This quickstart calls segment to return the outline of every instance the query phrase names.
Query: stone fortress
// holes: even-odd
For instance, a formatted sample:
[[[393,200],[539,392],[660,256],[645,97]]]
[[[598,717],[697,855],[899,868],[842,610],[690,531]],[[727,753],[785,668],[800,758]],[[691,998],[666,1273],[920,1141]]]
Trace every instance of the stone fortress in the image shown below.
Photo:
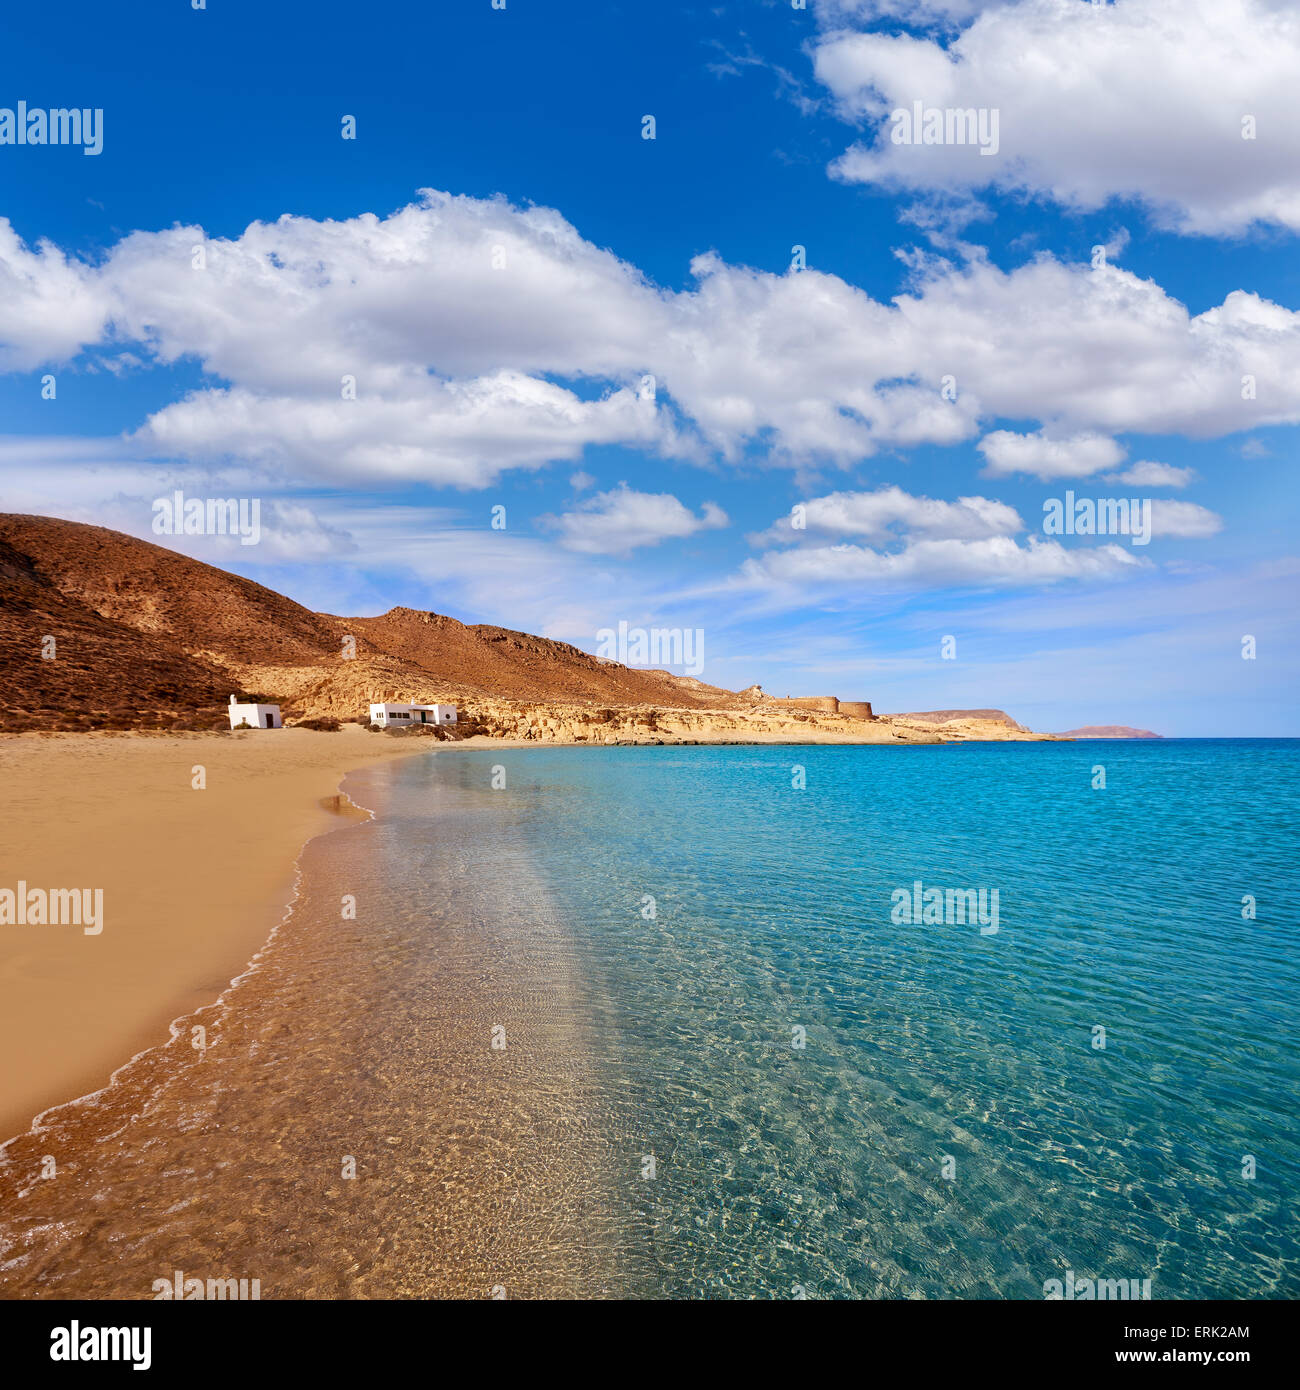
[[[776,697],[766,695],[758,685],[753,685],[740,694],[766,704],[807,709],[816,712],[870,720],[875,720],[870,701],[842,701],[832,696]]]

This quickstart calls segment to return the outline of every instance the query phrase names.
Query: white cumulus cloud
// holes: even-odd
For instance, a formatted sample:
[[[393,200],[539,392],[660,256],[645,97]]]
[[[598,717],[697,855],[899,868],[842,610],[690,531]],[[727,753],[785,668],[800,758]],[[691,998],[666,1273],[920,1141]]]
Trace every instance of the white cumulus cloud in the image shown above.
[[[758,545],[783,545],[745,561],[736,582],[743,587],[774,589],[848,589],[889,586],[925,587],[949,584],[1007,586],[1048,584],[1067,579],[1110,579],[1147,564],[1114,545],[1066,547],[1031,535],[1023,545],[1014,536],[1026,528],[1019,514],[1006,504],[983,497],[965,497],[953,502],[912,495],[893,485],[870,492],[841,492],[814,499],[751,540]],[[848,536],[876,542],[873,546],[845,541]],[[795,514],[806,523],[795,525]]]
[[[206,238],[199,227],[129,235],[95,265],[24,245],[0,222],[0,285],[11,284],[16,308],[0,307],[0,367],[29,368],[97,347],[147,364],[193,359],[218,383],[162,407],[144,424],[139,445],[199,460],[250,457],[329,482],[403,479],[481,487],[508,469],[579,460],[589,444],[624,445],[686,460],[759,460],[781,466],[849,466],[882,450],[961,443],[998,418],[1031,422],[1041,437],[993,433],[1019,459],[1038,449],[1041,476],[1078,476],[1096,442],[1079,457],[1059,441],[1127,432],[1209,436],[1300,421],[1300,313],[1241,290],[1195,316],[1157,284],[1112,265],[1068,264],[1046,255],[1006,271],[978,258],[960,265],[936,257],[914,264],[909,291],[882,303],[842,278],[813,269],[778,275],[700,255],[686,290],[664,291],[551,211],[431,192],[390,216],[328,221],[286,217],[229,239]]]
[[[1201,505],[1184,501],[1158,498],[1151,501],[1152,536],[1191,539],[1207,539],[1217,534],[1223,527],[1222,517]]]
[[[1164,226],[1191,233],[1239,233],[1255,222],[1300,229],[1300,125],[1294,118],[1294,81],[1300,66],[1300,11],[1274,0],[1121,0],[1102,6],[1075,0],[1024,0],[1004,5],[934,4],[923,7],[919,18],[971,19],[961,31],[924,38],[852,27],[902,13],[893,3],[843,7],[815,47],[815,71],[846,117],[872,127],[870,137],[852,146],[832,167],[841,179],[919,190],[994,187],[1044,196],[1072,209],[1097,209],[1113,198],[1137,200]],[[915,101],[934,109],[997,112],[997,153],[987,156],[968,143],[895,143],[903,128],[890,122],[891,111],[912,110]]]
[[[1124,451],[1114,440],[1101,435],[1088,433],[1058,438],[1051,438],[1043,432],[1027,435],[1000,429],[986,436],[977,446],[987,461],[986,472],[994,476],[1003,476],[1019,472],[1032,474],[1044,480],[1065,477],[1081,477],[1118,464],[1122,460]]]
[[[857,536],[878,541],[902,534],[923,537],[968,540],[1015,533],[1024,529],[1024,523],[1014,508],[992,499],[977,496],[960,498],[953,502],[911,495],[895,485],[868,492],[837,492],[799,504],[797,514],[802,525],[796,525],[794,512],[754,540],[790,543],[806,538]]]
[[[110,312],[109,292],[101,278],[86,264],[70,259],[49,241],[43,241],[33,250],[20,239],[7,219],[0,218],[0,370],[24,370],[65,359],[76,353],[83,344],[99,341],[104,332]]]
[[[337,479],[417,480],[460,487],[481,487],[508,468],[536,468],[556,459],[577,459],[589,443],[617,443],[655,448],[668,436],[663,419],[632,392],[622,388],[591,402],[562,387],[512,370],[449,383],[427,377],[384,395],[265,395],[244,387],[196,392],[151,416],[139,439],[152,447],[202,459],[230,454],[282,465],[295,473]]]
[[[561,544],[567,549],[588,554],[617,554],[656,544],[665,539],[688,537],[702,530],[722,528],[729,524],[725,512],[713,502],[705,502],[700,515],[695,514],[671,494],[651,494],[633,490],[625,486],[597,494],[574,509],[550,520],[550,526],[559,533]]]

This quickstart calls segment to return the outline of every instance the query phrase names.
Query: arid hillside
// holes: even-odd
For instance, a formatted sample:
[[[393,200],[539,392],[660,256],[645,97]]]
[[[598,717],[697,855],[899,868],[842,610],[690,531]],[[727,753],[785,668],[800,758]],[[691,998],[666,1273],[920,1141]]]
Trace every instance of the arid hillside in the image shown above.
[[[660,672],[636,671],[603,662],[571,646],[492,626],[468,626],[448,617],[398,608],[376,618],[344,618],[316,613],[263,586],[141,540],[103,528],[36,516],[0,515],[0,719],[5,727],[221,727],[228,694],[260,694],[284,702],[286,715],[357,717],[373,698],[421,698],[432,682],[447,697],[477,695],[510,699],[648,703],[695,709],[724,705],[736,696]]]
[[[599,659],[571,645],[491,625],[466,625],[453,618],[399,607],[377,617],[330,620],[363,637],[368,647],[457,687],[500,698],[666,704],[676,708],[703,709],[740,701],[734,693],[659,671],[633,669]]]
[[[1150,731],[1129,726],[1113,725],[1088,725],[1059,734],[1057,738],[1072,739],[1160,739],[1165,736]]]
[[[23,551],[0,539],[0,729],[125,727],[204,728],[228,697],[230,676],[211,662],[191,656],[169,636],[146,633],[108,617],[58,587]]]
[[[739,694],[662,671],[634,669],[595,657],[569,644],[489,625],[468,625],[446,616],[399,607],[379,616],[348,618],[313,612],[272,590],[156,545],[111,530],[47,517],[0,514],[0,730],[227,728],[225,705],[231,694],[277,701],[289,722],[309,718],[359,719],[377,700],[447,701],[460,706],[463,731],[562,742],[728,741],[933,742],[943,739],[1036,737],[1000,711],[950,711],[875,719],[803,709],[766,696],[756,685]]]
[[[0,515],[0,540],[24,554],[38,574],[72,601],[114,622],[182,644],[189,653],[212,655],[220,663],[263,661],[287,664],[322,659],[336,649],[332,622],[265,587],[161,547],[108,529],[39,516]]]
[[[1028,731],[1003,710],[991,708],[964,710],[953,709],[904,713],[891,716],[893,718],[923,723],[940,724],[963,720],[978,720],[1003,723],[1017,730]]]

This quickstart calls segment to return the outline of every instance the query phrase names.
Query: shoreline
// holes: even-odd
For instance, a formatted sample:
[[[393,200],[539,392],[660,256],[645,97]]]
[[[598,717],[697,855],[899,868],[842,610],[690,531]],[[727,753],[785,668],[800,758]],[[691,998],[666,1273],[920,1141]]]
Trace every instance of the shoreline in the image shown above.
[[[808,1093],[803,1073],[776,1065],[765,1019],[814,1008],[819,982],[792,996],[789,948],[760,931],[716,972],[705,971],[742,922],[764,920],[765,888],[718,914],[689,903],[692,875],[674,881],[685,923],[645,927],[623,899],[640,862],[592,853],[599,837],[648,802],[672,819],[673,759],[642,757],[609,807],[588,796],[573,804],[571,845],[551,857],[544,769],[523,758],[514,804],[487,789],[487,764],[533,742],[392,740],[344,774],[335,793],[310,803],[329,819],[299,850],[287,909],[239,975],[85,1095],[52,1105],[0,1148],[7,1200],[0,1205],[1,1299],[149,1299],[160,1275],[256,1277],[267,1299],[455,1298],[761,1296],[776,1287],[767,1266],[743,1259],[749,1221],[713,1223],[710,1212],[752,1213],[750,1192],[764,1193],[764,1231],[786,1232],[822,1172],[818,1125],[828,1125],[846,1189],[881,1169],[905,1206],[882,1199],[868,1215],[929,1249],[925,1224],[892,1224],[921,1186],[904,1160],[951,1119],[959,1093],[925,1086],[925,1074],[945,1075],[951,1040],[921,1030],[878,1081],[857,1069],[863,1010],[833,1001],[817,1019],[828,1089]],[[975,1247],[958,1296],[1022,1296],[1019,1270],[1045,1264],[1045,1238],[1027,1221],[1011,1227],[1012,1259],[991,1241]],[[794,889],[792,919],[841,934],[850,981],[879,956],[850,911],[824,921],[819,878]],[[849,1288],[835,1229],[792,1250],[778,1284],[803,1276],[833,1292]],[[913,1270],[888,1260],[859,1269],[852,1296],[899,1297],[913,1286]],[[1060,1208],[1106,1241],[1112,1228],[1085,1175]],[[754,785],[724,778],[698,791],[687,812],[749,805]],[[1025,1202],[1037,1170],[1007,1149],[1008,1198]],[[976,985],[1018,997],[999,962],[983,956]],[[603,771],[564,757],[560,782],[570,796]],[[732,865],[753,866],[742,819],[733,815]],[[1032,798],[1036,769],[1014,757],[1001,762]],[[642,1186],[645,1155],[660,1155],[663,1196]],[[692,1099],[680,1122],[660,1120],[661,1096]],[[883,790],[859,776],[854,804],[870,813]],[[478,768],[416,758],[418,753],[465,750]],[[666,848],[685,863],[696,834],[689,826]],[[856,845],[860,820],[840,817],[832,836]],[[947,758],[933,755],[911,771],[913,791]],[[1056,862],[1051,844],[1024,870],[1031,881]],[[738,980],[755,1026],[737,1020],[731,1004]],[[361,911],[340,922],[340,895],[354,894]],[[1022,1059],[1030,1079],[1045,1074],[1032,1045]],[[937,962],[956,999],[969,982]],[[857,1085],[855,1105],[830,1104],[844,1083]],[[960,758],[954,772],[977,786],[981,770]],[[889,783],[909,765],[871,762]],[[191,1051],[190,1026],[207,1030],[201,1048]],[[1103,978],[1128,978],[1123,956]],[[875,1143],[859,1117],[877,1112]],[[1049,970],[1054,951],[1038,951],[1036,969]],[[962,1133],[974,1153],[990,1136]],[[1103,1079],[1088,1095],[1109,1104]],[[1021,853],[1004,834],[1003,857]],[[879,1249],[872,1226],[860,1245]],[[983,813],[971,802],[966,829]]]
[[[451,743],[429,738],[395,739],[349,725],[334,733],[292,729],[246,733],[28,732],[0,735],[0,766],[11,813],[0,869],[0,887],[103,888],[104,928],[90,937],[73,925],[0,925],[0,984],[9,1005],[0,1019],[0,1148],[36,1127],[46,1112],[97,1095],[143,1053],[168,1043],[174,1023],[217,1001],[254,963],[293,910],[303,852],[310,842],[347,819],[371,818],[340,790],[349,775],[378,762],[442,751],[480,748],[786,746],[824,745],[841,739],[768,737],[634,739],[597,743],[477,736]],[[204,767],[205,787],[192,786],[195,767]]]
[[[310,841],[350,819],[371,817],[339,792],[346,775],[373,763],[453,745],[380,739],[353,725],[355,732],[327,733],[293,729],[233,738],[226,734],[17,734],[0,739],[0,770],[9,803],[0,885],[103,889],[103,930],[90,937],[75,925],[0,925],[0,983],[8,1005],[0,1019],[0,1145],[28,1132],[46,1112],[101,1092],[117,1071],[169,1040],[173,1023],[214,1002],[247,970],[287,918],[296,899],[301,855]],[[204,767],[204,788],[193,787],[196,766]]]
[[[576,1118],[596,1112],[593,1049],[577,1022],[587,1011],[564,1002],[583,986],[561,916],[539,883],[523,892],[529,910],[521,916],[515,896],[529,869],[516,853],[508,872],[432,873],[469,855],[500,861],[502,848],[482,835],[475,818],[442,806],[448,833],[428,839],[429,860],[404,892],[393,895],[390,787],[403,785],[421,808],[431,765],[380,767],[381,757],[350,769],[336,795],[350,813],[301,847],[290,902],[261,947],[221,992],[193,1009],[85,1094],[50,1105],[0,1146],[0,1168],[10,1200],[0,1204],[1,1298],[148,1298],[156,1276],[177,1267],[248,1270],[261,1280],[262,1297],[487,1297],[499,1285],[524,1298],[561,1286],[576,1297],[605,1295],[619,1277],[605,1241],[618,1189],[611,1190],[593,1130]],[[412,1184],[425,1184],[436,1175],[406,1247],[381,1241],[365,1261],[376,1210],[388,1232],[409,1221]],[[365,1183],[366,1203],[340,1203],[339,1154]],[[547,1253],[559,1222],[578,1257],[561,1272]],[[338,921],[340,892],[355,893],[361,909],[353,920]],[[510,1029],[510,1051],[484,1046],[489,1028]],[[298,1259],[293,1243],[306,1241],[322,1258],[310,1267]],[[59,1183],[42,1182],[46,1154],[57,1155]],[[189,1032],[200,1025],[206,1034],[194,1052]],[[545,1219],[520,1222],[520,1205]],[[462,747],[421,740],[425,751]],[[286,1247],[267,1239],[294,1233]]]

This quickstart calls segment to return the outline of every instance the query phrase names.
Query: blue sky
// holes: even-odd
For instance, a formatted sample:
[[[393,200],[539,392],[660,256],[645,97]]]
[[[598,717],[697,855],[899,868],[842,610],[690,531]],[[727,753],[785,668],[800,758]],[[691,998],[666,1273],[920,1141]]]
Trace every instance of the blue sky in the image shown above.
[[[714,6],[506,3],[263,6],[214,0],[208,6],[75,4],[10,16],[0,67],[0,108],[102,108],[104,150],[0,144],[0,505],[102,523],[168,543],[334,613],[373,613],[399,603],[559,636],[589,649],[617,622],[703,630],[706,681],[872,700],[878,710],[1000,705],[1038,729],[1120,721],[1180,735],[1297,734],[1295,437],[1300,414],[1300,129],[1291,102],[1300,22],[1271,0],[1054,0],[718,4]],[[153,501],[179,486],[189,495],[258,497],[265,521],[255,547],[222,536],[153,537]],[[1153,536],[1045,536],[1042,506],[1066,493],[1149,502]],[[893,110],[996,110],[999,148],[896,143]]]

